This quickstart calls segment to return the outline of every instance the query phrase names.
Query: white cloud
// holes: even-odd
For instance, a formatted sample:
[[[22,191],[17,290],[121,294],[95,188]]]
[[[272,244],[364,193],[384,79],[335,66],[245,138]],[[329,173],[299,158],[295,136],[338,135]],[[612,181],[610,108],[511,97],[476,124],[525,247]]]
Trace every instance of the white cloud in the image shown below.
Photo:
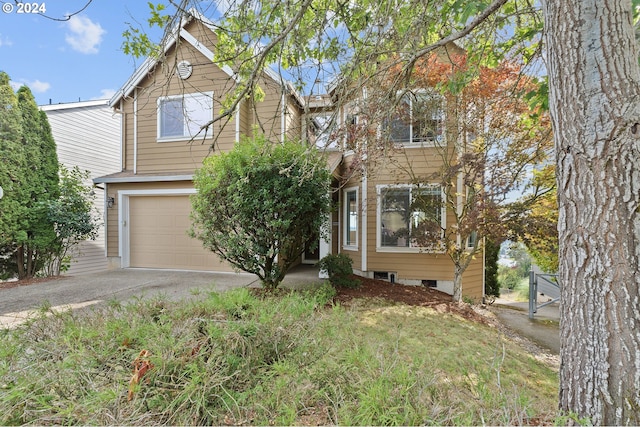
[[[23,87],[23,83],[18,82],[14,81],[10,80],[12,81],[9,81],[9,84],[14,91],[17,91],[22,85]]]
[[[13,42],[7,37],[0,34],[0,47],[5,46],[12,46],[13,44]]]
[[[43,93],[49,90],[51,86],[50,84],[46,82],[42,82],[38,80],[33,81],[24,83],[34,92],[37,93]]]
[[[21,86],[25,85],[29,87],[33,93],[43,93],[49,90],[51,86],[50,83],[44,82],[39,81],[41,80],[27,81],[23,79],[19,81],[10,81],[9,84],[16,92]]]
[[[91,98],[92,100],[96,100],[111,99],[116,92],[116,90],[112,89],[102,89],[100,95],[96,97]]]
[[[76,51],[87,54],[93,54],[98,53],[98,45],[102,42],[102,38],[106,31],[101,27],[99,23],[94,23],[87,17],[79,15],[73,15],[67,23],[67,27],[70,32],[65,37],[66,42]]]

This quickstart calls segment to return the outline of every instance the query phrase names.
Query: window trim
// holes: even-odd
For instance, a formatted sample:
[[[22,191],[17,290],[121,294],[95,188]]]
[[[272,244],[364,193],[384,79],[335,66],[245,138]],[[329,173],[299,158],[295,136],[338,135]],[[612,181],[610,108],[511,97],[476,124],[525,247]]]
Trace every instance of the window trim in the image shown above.
[[[359,230],[360,232],[359,223],[360,216],[359,201],[359,188],[357,186],[343,189],[343,206],[342,210],[343,226],[343,243],[342,248],[345,250],[357,251],[359,248]],[[348,197],[349,193],[355,193],[356,214],[355,227],[356,228],[355,235],[355,244],[347,243],[348,239],[349,231],[348,227],[349,223],[348,219],[350,214],[349,210]]]
[[[199,92],[162,96],[157,98],[157,123],[156,136],[157,142],[188,141],[197,138],[204,138],[209,139],[213,137],[212,132],[208,132],[204,134],[201,132],[193,136],[161,136],[162,128],[162,109],[161,107],[163,102],[179,99],[183,100],[188,98],[197,99],[205,99],[210,102],[211,112],[210,120],[213,120],[214,104],[213,98],[214,92],[212,91],[208,91],[206,92]]]
[[[402,104],[404,96],[408,96],[409,102],[409,112],[410,116],[409,131],[409,139],[406,141],[393,141],[389,135],[389,141],[400,146],[412,148],[415,147],[434,147],[440,145],[444,142],[445,134],[444,130],[446,106],[446,101],[445,97],[436,93],[435,91],[424,88],[425,89],[421,89],[402,91],[398,91],[396,95],[398,99],[398,106]],[[413,121],[414,99],[421,94],[425,94],[432,95],[440,98],[442,107],[439,112],[440,118],[439,122],[441,127],[439,134],[433,138],[425,139],[414,141],[414,125]],[[383,120],[380,125],[380,130],[381,134],[385,134],[385,120]],[[393,114],[389,119],[393,120],[396,118]]]
[[[412,201],[412,191],[419,187],[409,184],[380,184],[376,186],[376,198],[377,202],[376,217],[376,252],[403,253],[445,253],[444,246],[441,250],[434,247],[414,247],[410,246],[406,247],[382,246],[382,229],[381,225],[382,217],[382,199],[384,191],[390,189],[408,189]],[[446,228],[446,196],[443,187],[439,184],[426,184],[425,187],[436,187],[440,189],[442,199],[441,216],[442,237],[444,237],[444,231]]]

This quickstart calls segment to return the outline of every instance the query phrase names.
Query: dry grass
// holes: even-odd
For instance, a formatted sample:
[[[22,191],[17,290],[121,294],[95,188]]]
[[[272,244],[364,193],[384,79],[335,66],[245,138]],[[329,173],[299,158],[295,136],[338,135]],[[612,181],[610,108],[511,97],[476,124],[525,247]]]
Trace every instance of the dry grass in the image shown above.
[[[172,424],[291,425],[420,425],[537,424],[554,422],[558,376],[553,370],[538,362],[494,328],[429,308],[387,302],[379,299],[348,307],[327,305],[333,296],[331,288],[323,287],[316,292],[255,296],[245,289],[205,296],[198,302],[172,303],[159,299],[124,306],[114,303],[100,308],[39,318],[14,330],[1,332],[0,365],[0,424],[52,424],[131,425]],[[151,368],[136,382],[131,382],[133,363],[143,349],[148,351]]]

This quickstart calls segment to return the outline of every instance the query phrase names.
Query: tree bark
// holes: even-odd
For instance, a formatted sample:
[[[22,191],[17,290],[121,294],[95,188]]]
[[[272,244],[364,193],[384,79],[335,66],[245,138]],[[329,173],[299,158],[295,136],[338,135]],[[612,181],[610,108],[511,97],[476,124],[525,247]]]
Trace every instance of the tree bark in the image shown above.
[[[637,48],[632,21],[631,1],[625,0],[583,0],[576,2],[543,0],[543,7],[550,91],[550,103],[556,150],[559,211],[559,268],[562,285],[561,304],[561,359],[559,405],[563,412],[589,418],[596,425],[640,425],[640,241],[640,79]]]

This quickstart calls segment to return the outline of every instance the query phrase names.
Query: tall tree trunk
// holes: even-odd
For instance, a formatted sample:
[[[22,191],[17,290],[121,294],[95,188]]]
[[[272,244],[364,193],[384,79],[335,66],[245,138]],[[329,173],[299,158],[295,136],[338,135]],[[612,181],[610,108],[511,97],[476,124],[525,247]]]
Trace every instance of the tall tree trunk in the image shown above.
[[[25,251],[24,245],[20,245],[17,249],[15,253],[16,266],[17,266],[18,279],[23,279],[27,277],[27,275],[25,269],[24,251]]]
[[[576,2],[544,0],[543,6],[550,89],[550,103],[556,148],[559,211],[560,273],[562,282],[561,333],[560,410],[590,418],[594,424],[618,425],[640,424],[640,220],[638,210],[640,206],[640,76],[630,0],[583,0]]]

